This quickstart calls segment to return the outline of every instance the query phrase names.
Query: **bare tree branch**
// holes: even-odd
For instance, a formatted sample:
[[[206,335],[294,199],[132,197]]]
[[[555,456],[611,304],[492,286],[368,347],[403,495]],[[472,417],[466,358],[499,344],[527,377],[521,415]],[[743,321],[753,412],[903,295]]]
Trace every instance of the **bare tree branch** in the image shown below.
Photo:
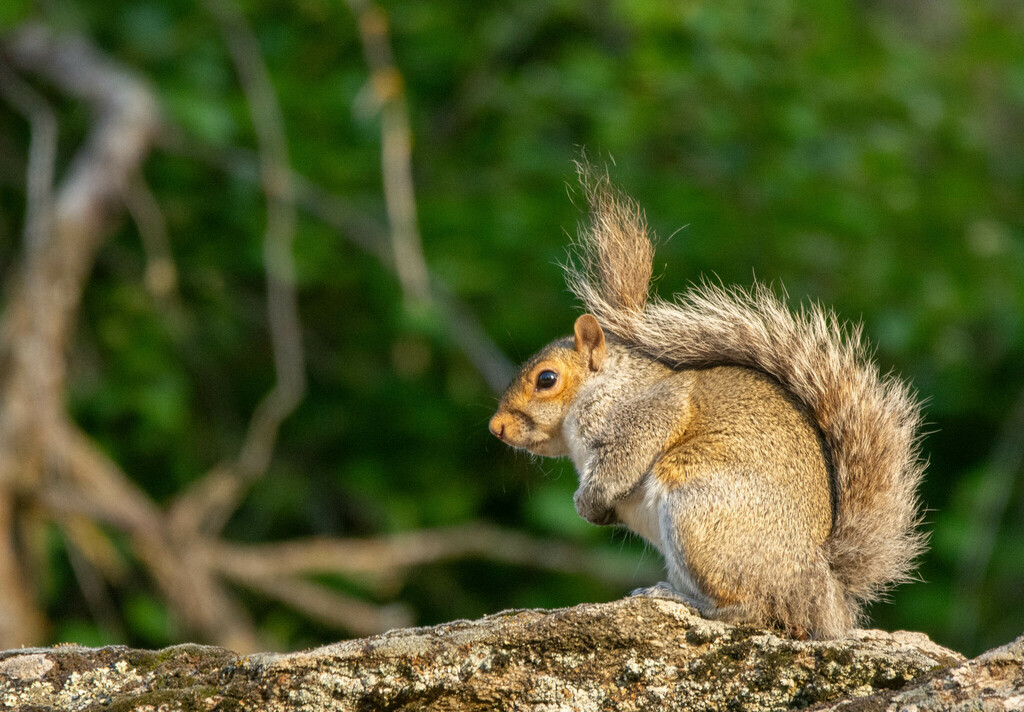
[[[27,177],[26,208],[24,235],[26,248],[29,253],[35,253],[49,235],[54,175],[57,146],[57,121],[53,109],[45,99],[4,63],[0,63],[0,93],[6,101],[28,120],[30,128],[30,139]]]
[[[483,377],[492,393],[499,395],[507,388],[517,370],[515,365],[505,355],[489,336],[467,306],[453,294],[447,286],[438,280],[433,280],[434,290],[439,310],[443,315],[449,326],[448,332],[469,360]]]
[[[431,303],[430,284],[420,236],[413,183],[411,154],[412,138],[404,81],[394,62],[389,39],[387,16],[381,8],[365,0],[349,0],[348,4],[356,18],[366,60],[371,73],[370,87],[381,112],[382,162],[383,186],[393,247],[396,273],[409,306]]]
[[[57,146],[57,121],[50,105],[5,62],[0,61],[0,96],[29,121],[30,141],[27,172],[24,241],[28,261],[35,262],[51,232],[54,168]],[[21,376],[8,390],[8,404],[0,410],[0,456],[19,454],[23,461],[32,458],[30,437],[41,439],[46,431],[32,426],[54,418],[55,407],[48,407],[47,390],[53,387],[54,368],[47,369],[45,347],[37,330],[29,333],[23,341],[17,342],[11,337],[12,321],[6,313],[0,328],[0,361],[5,355],[11,360],[8,368]],[[0,462],[0,588],[4,593],[0,606],[0,640],[29,640],[39,637],[43,628],[43,615],[36,605],[24,562],[15,540],[17,525],[14,507],[15,491],[23,486],[26,473],[18,469],[19,458]],[[37,271],[29,275],[22,287],[23,311],[38,320],[45,305],[41,277]],[[36,400],[42,407],[34,411],[28,404]]]
[[[515,366],[487,334],[470,309],[456,297],[441,279],[432,274],[430,278],[436,313],[446,324],[445,332],[484,378],[493,393],[500,394],[507,386],[516,370]],[[389,250],[385,225],[302,175],[292,172],[292,181],[296,206],[336,229],[343,236],[362,250],[379,259],[393,272],[396,268]],[[197,145],[174,126],[166,126],[158,141],[165,150],[203,162],[238,179],[249,181],[258,181],[257,158],[250,152],[241,150],[219,151],[210,147]]]
[[[362,635],[410,621],[406,607],[361,602],[304,577],[324,573],[396,583],[417,565],[464,556],[478,556],[519,565],[596,573],[603,578],[616,577],[599,561],[574,548],[480,525],[364,540],[328,539],[248,546],[224,541],[218,535],[247,485],[267,471],[280,425],[304,396],[305,378],[291,251],[297,201],[362,235],[385,231],[337,198],[298,177],[290,170],[279,108],[253,38],[236,7],[220,0],[210,0],[242,79],[260,139],[260,180],[269,205],[264,245],[268,284],[268,313],[277,382],[254,412],[238,459],[215,468],[163,510],[69,418],[64,403],[67,346],[96,253],[109,231],[112,216],[126,204],[137,223],[152,264],[164,262],[174,275],[162,212],[142,178],[141,165],[159,123],[154,99],[144,82],[113,64],[82,39],[57,35],[37,26],[27,26],[0,40],[0,92],[26,115],[32,131],[25,258],[5,304],[0,331],[0,588],[0,648],[39,641],[45,626],[25,572],[38,548],[16,546],[15,532],[29,524],[37,530],[54,521],[65,534],[74,569],[89,605],[110,625],[111,607],[104,580],[115,582],[123,573],[110,533],[124,534],[135,560],[145,568],[176,621],[194,635],[240,651],[266,647],[232,586],[242,586],[281,601],[314,618]],[[46,194],[53,177],[55,121],[44,102],[15,71],[45,79],[92,109],[95,122],[51,199]],[[463,351],[495,373],[508,365],[467,311],[440,289],[445,316],[464,340]],[[363,247],[382,255],[380,239],[363,241]]]
[[[126,638],[124,629],[118,616],[115,605],[107,589],[100,569],[87,553],[89,544],[87,529],[92,522],[78,518],[60,524],[70,565],[93,618],[104,627],[122,639]]]
[[[0,639],[13,645],[39,638],[39,615],[26,588],[15,578],[25,567],[11,538],[17,515],[14,492],[30,497],[51,480],[60,480],[65,472],[53,466],[53,429],[63,410],[66,347],[85,281],[108,218],[108,206],[115,203],[125,175],[138,165],[155,130],[155,108],[149,92],[134,77],[105,61],[87,43],[56,37],[38,25],[27,25],[8,34],[3,40],[4,94],[29,115],[33,146],[30,151],[25,259],[5,302],[0,338],[0,366],[5,387],[0,395],[0,505],[0,565],[5,593],[0,602]],[[63,91],[88,103],[97,119],[56,192],[51,196],[56,128],[46,104],[13,71],[17,70],[43,77]]]
[[[177,288],[178,282],[177,271],[171,252],[166,221],[159,204],[140,170],[129,177],[124,189],[123,202],[138,230],[146,255],[145,285],[154,298],[163,303],[178,303]]]
[[[211,545],[210,556],[216,567],[232,577],[253,579],[342,571],[350,575],[381,575],[439,561],[476,557],[512,565],[589,575],[602,580],[618,583],[631,583],[639,573],[634,561],[623,567],[616,567],[606,558],[565,542],[540,540],[518,532],[482,524],[470,524],[456,527],[402,533],[373,539],[346,540],[319,538],[262,544],[240,544],[222,541]]]
[[[207,5],[217,20],[229,49],[247,99],[259,147],[262,186],[268,202],[268,217],[264,240],[264,258],[268,274],[268,313],[278,382],[274,386],[279,395],[267,397],[275,402],[265,417],[283,420],[299,404],[305,391],[305,380],[301,333],[295,290],[295,268],[292,252],[296,221],[295,206],[284,123],[279,104],[257,42],[237,5],[231,0],[208,0]],[[262,473],[266,468],[272,448],[248,441],[237,461],[241,471]]]
[[[248,578],[236,574],[231,577],[257,591],[278,600],[303,613],[310,618],[332,627],[358,635],[370,635],[396,628],[406,627],[415,623],[411,610],[403,604],[375,605],[337,592],[322,585],[291,577],[263,576]]]
[[[118,205],[126,177],[136,170],[156,130],[156,105],[151,93],[137,78],[102,58],[90,45],[78,39],[57,38],[38,25],[28,25],[6,37],[3,51],[14,66],[46,78],[61,90],[88,103],[97,119],[85,142],[76,155],[53,200],[52,232],[34,258],[26,261],[21,289],[37,280],[46,282],[46,305],[37,312],[30,310],[23,294],[11,300],[5,313],[6,327],[19,335],[34,332],[43,340],[44,348],[61,362],[87,276],[114,206]],[[42,324],[30,324],[34,312],[47,314]],[[58,384],[63,384],[63,370],[54,376]],[[0,351],[11,346],[0,342]]]
[[[301,328],[295,289],[295,268],[291,250],[295,232],[296,216],[286,137],[280,107],[258,45],[237,5],[231,0],[208,0],[207,7],[216,19],[229,50],[248,102],[259,146],[261,183],[267,200],[267,224],[264,237],[264,260],[267,272],[267,309],[275,367],[276,383],[254,410],[241,450],[233,463],[215,469],[175,500],[172,520],[184,520],[177,527],[200,527],[208,534],[219,532],[236,509],[248,484],[264,475],[269,467],[281,424],[296,408],[304,396],[306,386]]]
[[[0,576],[0,590],[4,591],[0,604],[0,645],[7,647],[40,640],[45,626],[45,620],[34,599],[34,593],[26,584],[26,574],[13,537],[15,526],[14,500],[8,492],[0,492]]]
[[[73,424],[63,422],[52,440],[57,450],[54,455],[78,486],[51,486],[44,490],[42,500],[58,513],[79,513],[117,527],[129,535],[133,550],[149,572],[172,612],[189,630],[199,631],[206,639],[241,650],[258,649],[263,643],[257,636],[252,622],[226,589],[213,576],[206,562],[196,554],[203,548],[197,545],[194,532],[175,532],[167,525],[165,516],[143,492]]]

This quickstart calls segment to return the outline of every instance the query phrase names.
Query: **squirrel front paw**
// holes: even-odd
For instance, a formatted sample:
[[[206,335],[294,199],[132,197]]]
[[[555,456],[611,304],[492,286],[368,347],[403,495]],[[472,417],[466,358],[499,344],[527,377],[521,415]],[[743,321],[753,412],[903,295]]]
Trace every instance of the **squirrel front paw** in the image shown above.
[[[619,522],[614,507],[609,506],[604,498],[599,496],[590,488],[580,487],[574,495],[574,504],[579,515],[590,523],[601,526],[612,525]]]

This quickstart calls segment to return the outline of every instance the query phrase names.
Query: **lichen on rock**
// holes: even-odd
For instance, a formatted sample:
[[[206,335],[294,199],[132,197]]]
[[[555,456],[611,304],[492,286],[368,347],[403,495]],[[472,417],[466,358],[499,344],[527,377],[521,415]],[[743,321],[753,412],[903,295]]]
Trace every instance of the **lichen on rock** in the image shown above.
[[[149,652],[120,647],[88,649],[75,646],[0,652],[0,699],[6,708],[48,710],[373,710],[378,709],[523,710],[773,710],[849,704],[858,699],[880,701],[928,687],[928,680],[964,669],[963,658],[918,634],[858,631],[848,639],[832,641],[794,641],[767,632],[702,619],[685,605],[669,600],[630,598],[551,611],[522,610],[427,628],[404,629],[297,653],[240,656],[219,648],[187,645]],[[1019,666],[1020,654],[1010,652]]]

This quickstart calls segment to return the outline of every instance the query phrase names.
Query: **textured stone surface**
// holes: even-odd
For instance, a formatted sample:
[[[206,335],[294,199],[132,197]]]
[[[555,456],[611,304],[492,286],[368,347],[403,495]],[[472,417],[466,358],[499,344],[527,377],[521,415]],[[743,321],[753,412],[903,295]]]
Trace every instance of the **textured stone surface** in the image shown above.
[[[966,712],[970,711],[1001,712],[1024,712],[1024,634],[1013,642],[987,652],[940,675],[934,675],[903,690],[878,693],[868,697],[842,701],[821,708],[846,712],[874,712],[904,710],[919,712]]]
[[[942,693],[952,700],[966,699],[988,684],[1003,701],[1022,695],[1021,640],[965,664],[962,657],[917,633],[861,631],[846,640],[803,642],[779,638],[766,632],[703,620],[675,601],[632,598],[605,604],[588,604],[552,611],[510,611],[475,621],[459,621],[430,628],[405,629],[298,653],[243,656],[218,648],[186,644],[154,652],[117,647],[94,649],[71,646],[0,652],[0,705],[11,709],[116,710],[631,710],[667,709],[752,710],[803,708],[820,704],[822,709],[932,709],[927,703]]]

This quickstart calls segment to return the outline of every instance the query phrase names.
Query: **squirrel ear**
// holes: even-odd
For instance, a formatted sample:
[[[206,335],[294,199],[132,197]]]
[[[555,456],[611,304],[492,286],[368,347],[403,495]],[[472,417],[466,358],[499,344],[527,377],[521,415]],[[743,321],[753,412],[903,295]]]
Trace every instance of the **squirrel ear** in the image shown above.
[[[586,357],[591,371],[598,371],[602,367],[606,354],[605,334],[594,316],[590,314],[584,314],[577,319],[574,326],[575,344],[575,350]]]

